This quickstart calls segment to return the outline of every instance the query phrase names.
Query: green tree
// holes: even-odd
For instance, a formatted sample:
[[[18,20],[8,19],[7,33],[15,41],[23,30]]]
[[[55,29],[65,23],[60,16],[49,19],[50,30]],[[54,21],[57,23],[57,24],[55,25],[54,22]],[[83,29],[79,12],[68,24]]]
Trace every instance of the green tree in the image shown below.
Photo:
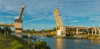
[[[56,31],[56,28],[54,26],[53,31]]]
[[[85,30],[83,28],[82,30],[82,34],[85,34]]]
[[[23,30],[24,33],[26,33],[26,30]]]
[[[32,29],[32,33],[36,32],[34,31],[36,30]]]
[[[26,32],[31,33],[31,30],[29,29],[27,29]]]
[[[36,49],[50,49],[50,48],[45,41],[38,41],[34,44],[36,45]]]
[[[2,32],[2,28],[0,26],[0,34]]]
[[[41,30],[41,33],[44,33],[45,31],[46,30]]]
[[[4,27],[3,26],[2,33],[6,32],[11,33],[12,31],[10,27]]]

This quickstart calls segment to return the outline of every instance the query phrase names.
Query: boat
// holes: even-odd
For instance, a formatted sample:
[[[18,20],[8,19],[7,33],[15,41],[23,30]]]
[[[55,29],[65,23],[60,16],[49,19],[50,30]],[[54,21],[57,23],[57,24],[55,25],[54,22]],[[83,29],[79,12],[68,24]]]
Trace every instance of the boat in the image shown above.
[[[44,40],[46,38],[44,36],[40,36],[38,37],[40,40]]]
[[[36,37],[35,36],[31,36],[31,34],[29,38],[28,36],[30,35],[24,34],[23,33],[23,38],[25,38],[36,39]]]
[[[41,40],[45,39],[44,35],[43,37],[44,32],[42,31],[42,33],[38,38]],[[42,29],[43,31],[43,23],[42,25]]]

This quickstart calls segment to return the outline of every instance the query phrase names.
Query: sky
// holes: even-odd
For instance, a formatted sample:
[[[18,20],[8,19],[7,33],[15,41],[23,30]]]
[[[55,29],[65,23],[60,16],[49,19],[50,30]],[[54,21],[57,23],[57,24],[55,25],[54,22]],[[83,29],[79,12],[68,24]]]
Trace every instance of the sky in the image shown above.
[[[0,0],[0,23],[4,23],[9,24],[11,23],[11,16],[12,16],[12,20],[14,20],[19,16],[20,8],[21,10],[21,5],[24,4],[25,6],[25,8],[23,16],[24,16],[23,19],[23,29],[33,29],[37,30],[46,29],[44,30],[53,29],[55,26],[56,28],[56,23],[55,18],[53,12],[54,9],[59,8],[60,13],[64,24],[66,26],[70,26],[68,25],[73,26],[96,26],[100,27],[100,0]],[[13,24],[14,22],[14,21],[12,22]]]

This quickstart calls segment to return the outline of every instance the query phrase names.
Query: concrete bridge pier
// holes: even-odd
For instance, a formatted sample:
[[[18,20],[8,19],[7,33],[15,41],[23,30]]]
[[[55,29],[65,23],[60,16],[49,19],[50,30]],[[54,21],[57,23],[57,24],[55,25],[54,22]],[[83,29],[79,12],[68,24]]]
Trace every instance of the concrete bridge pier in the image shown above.
[[[57,32],[56,35],[59,36],[66,36],[66,27],[62,26],[60,26],[56,28]]]
[[[100,29],[98,28],[99,36],[100,34]]]
[[[93,34],[94,28],[93,30],[92,28],[92,36]]]
[[[95,35],[97,32],[96,27],[95,29]]]
[[[100,29],[98,30],[99,32],[99,36],[100,34]]]
[[[98,30],[99,32],[99,36],[100,34],[100,29]]]
[[[88,30],[88,36],[89,34],[89,28]]]
[[[76,35],[78,35],[79,31],[78,33],[79,28],[76,28]]]

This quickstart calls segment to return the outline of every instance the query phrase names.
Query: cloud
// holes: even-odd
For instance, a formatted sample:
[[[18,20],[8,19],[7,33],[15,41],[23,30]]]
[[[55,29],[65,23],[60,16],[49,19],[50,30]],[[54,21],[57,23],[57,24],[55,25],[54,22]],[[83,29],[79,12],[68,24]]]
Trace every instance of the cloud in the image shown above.
[[[62,17],[63,20],[72,19],[72,17]]]
[[[37,20],[41,20],[43,18],[35,18],[35,19],[24,21],[24,23],[25,23]]]
[[[30,20],[26,20],[24,23],[33,21],[40,20],[46,20],[55,21],[55,17],[53,15],[49,16],[45,17],[47,16],[44,16],[40,15],[43,17],[34,17],[34,18]]]
[[[13,16],[9,15],[5,16],[0,15],[0,18],[5,19],[5,18],[8,19],[12,19],[10,18],[14,19],[17,19],[19,17],[17,16]]]
[[[17,17],[14,18],[17,19],[18,19],[18,15]]]
[[[92,20],[96,21],[100,20],[100,16],[93,16],[95,17],[90,17],[89,21],[90,20]]]
[[[20,0],[22,1],[18,0],[12,0],[8,1],[4,0],[0,0],[0,10],[3,12],[10,12],[8,13],[13,12],[15,11],[16,13],[14,14],[19,13],[21,6],[22,3],[26,4],[25,5],[25,13],[27,13],[27,14],[32,16],[35,17],[41,15],[41,13],[44,13],[42,15],[44,16],[48,15],[48,13],[53,11],[55,8],[59,8],[59,9],[61,12],[62,13],[65,15],[72,16],[83,16],[84,18],[84,16],[92,14],[93,15],[97,13],[97,11],[98,13],[100,9],[99,4],[100,1],[94,0],[58,0],[60,1],[56,0],[45,0],[39,1],[41,0],[34,0],[36,1],[32,0],[28,1],[30,0]],[[90,12],[93,11],[95,12]]]
[[[0,19],[1,18],[3,19],[8,18],[8,19],[12,17],[10,15],[4,16],[0,15]]]
[[[52,20],[54,21],[55,19],[53,12],[53,11],[55,8],[59,8],[60,14],[63,16],[61,16],[63,20],[69,19],[72,21],[69,22],[77,22],[79,21],[74,18],[81,17],[79,18],[86,17],[91,18],[88,20],[95,20],[95,21],[99,20],[99,17],[97,18],[94,17],[97,17],[96,15],[100,16],[98,15],[100,15],[100,1],[98,0],[41,0],[43,1],[37,0],[0,0],[0,15],[5,17],[0,17],[0,20],[1,22],[5,20],[5,18],[10,19],[10,16],[8,15],[12,15],[14,19],[15,18],[19,16],[16,15],[19,15],[20,10],[22,2],[23,4],[24,2],[25,8],[24,12],[25,18],[24,16],[25,20],[24,18],[25,22],[23,23],[39,20],[39,21],[44,20],[46,20],[44,21],[49,20],[51,24]],[[68,15],[70,18],[67,18]],[[6,14],[7,16],[7,17],[5,16]],[[73,19],[75,20],[71,20],[71,19]],[[96,18],[94,19],[92,18]]]
[[[53,15],[51,15],[46,18],[50,20],[55,20],[55,16]]]
[[[18,0],[12,0],[8,1],[4,0],[0,0],[0,10],[3,12],[5,12],[13,14],[19,14],[20,8],[21,8],[21,4],[24,3],[25,5],[25,12],[24,13],[31,16],[32,17],[38,17],[36,16],[42,17],[38,15],[41,15],[47,17],[48,16],[49,18],[49,15],[54,15],[49,13],[53,13],[53,11],[55,8],[59,8],[59,9],[61,13],[61,14],[67,16],[65,15],[76,17],[81,17],[79,16],[84,17],[88,16],[86,15],[92,16],[90,15],[95,15],[99,13],[100,9],[99,3],[100,1],[95,0],[97,1],[93,0],[62,0],[64,1],[60,0],[59,1],[57,0],[45,0],[39,1],[41,0],[34,0],[36,1],[32,0],[28,1],[29,0],[20,0],[22,1]],[[62,17],[64,17],[63,15]],[[95,12],[92,12],[93,11]]]
[[[72,21],[68,21],[71,22],[80,22],[77,20],[70,20]]]

